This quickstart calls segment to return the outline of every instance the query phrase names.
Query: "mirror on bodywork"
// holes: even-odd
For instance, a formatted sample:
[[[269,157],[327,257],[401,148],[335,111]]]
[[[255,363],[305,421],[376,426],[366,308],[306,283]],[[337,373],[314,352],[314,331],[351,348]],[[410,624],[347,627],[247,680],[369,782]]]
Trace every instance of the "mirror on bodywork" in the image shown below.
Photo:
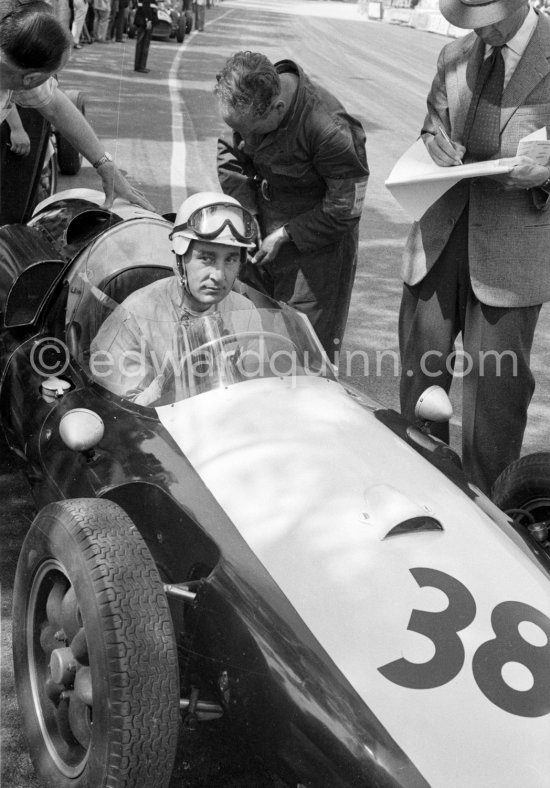
[[[33,325],[36,321],[42,308],[53,288],[60,278],[66,266],[65,262],[61,260],[47,260],[33,264],[24,270],[15,281],[9,291],[6,301],[4,320],[4,327],[13,328]]]

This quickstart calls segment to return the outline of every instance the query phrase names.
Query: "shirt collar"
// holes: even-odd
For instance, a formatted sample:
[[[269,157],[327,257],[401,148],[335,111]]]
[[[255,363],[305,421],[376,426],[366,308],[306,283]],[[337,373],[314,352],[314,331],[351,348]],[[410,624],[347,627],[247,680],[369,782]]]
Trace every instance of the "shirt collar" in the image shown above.
[[[507,42],[505,46],[512,50],[518,57],[518,58],[522,56],[537,25],[538,21],[538,16],[531,6],[522,25],[515,35]],[[487,48],[486,53],[492,51],[492,46],[491,48]]]

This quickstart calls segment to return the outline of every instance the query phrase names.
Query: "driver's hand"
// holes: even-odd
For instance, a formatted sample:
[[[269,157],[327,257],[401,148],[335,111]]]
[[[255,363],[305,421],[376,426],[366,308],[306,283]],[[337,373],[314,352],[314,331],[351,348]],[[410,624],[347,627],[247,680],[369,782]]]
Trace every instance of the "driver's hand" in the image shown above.
[[[163,374],[159,374],[144,390],[137,395],[134,401],[137,405],[147,406],[159,399],[162,396],[165,379]]]

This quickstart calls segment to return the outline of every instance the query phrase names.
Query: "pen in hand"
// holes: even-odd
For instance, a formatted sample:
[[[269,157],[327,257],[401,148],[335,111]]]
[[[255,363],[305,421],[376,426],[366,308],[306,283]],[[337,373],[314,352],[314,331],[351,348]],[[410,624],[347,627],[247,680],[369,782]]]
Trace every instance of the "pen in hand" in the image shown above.
[[[438,125],[438,129],[441,134],[446,141],[454,148],[454,146],[451,139],[445,129],[440,125]],[[461,159],[457,157],[455,159],[456,163],[460,165],[463,163]]]

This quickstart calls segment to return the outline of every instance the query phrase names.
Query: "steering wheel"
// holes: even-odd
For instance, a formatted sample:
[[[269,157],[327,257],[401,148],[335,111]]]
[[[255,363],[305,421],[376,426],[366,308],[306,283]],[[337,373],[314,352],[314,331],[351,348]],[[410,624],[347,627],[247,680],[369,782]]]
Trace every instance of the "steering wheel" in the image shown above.
[[[244,331],[242,332],[229,334],[214,338],[204,343],[186,354],[181,361],[181,365],[182,375],[186,364],[191,362],[198,355],[214,348],[218,348],[223,349],[225,346],[235,342],[241,343],[244,339],[247,342],[252,339],[274,340],[279,344],[286,345],[286,349],[298,354],[298,350],[294,342],[289,338],[276,332],[264,331]]]
[[[186,366],[192,362],[194,358],[205,352],[218,347],[221,349],[230,344],[236,342],[248,341],[255,339],[274,340],[280,345],[284,345],[286,350],[298,354],[298,348],[290,338],[275,332],[267,331],[244,331],[237,333],[233,333],[214,338],[204,343],[185,354],[182,358],[179,374],[183,377]],[[164,383],[161,397],[150,405],[154,407],[165,404],[170,404],[173,400],[172,393],[166,390],[174,383],[174,370],[166,376]]]

